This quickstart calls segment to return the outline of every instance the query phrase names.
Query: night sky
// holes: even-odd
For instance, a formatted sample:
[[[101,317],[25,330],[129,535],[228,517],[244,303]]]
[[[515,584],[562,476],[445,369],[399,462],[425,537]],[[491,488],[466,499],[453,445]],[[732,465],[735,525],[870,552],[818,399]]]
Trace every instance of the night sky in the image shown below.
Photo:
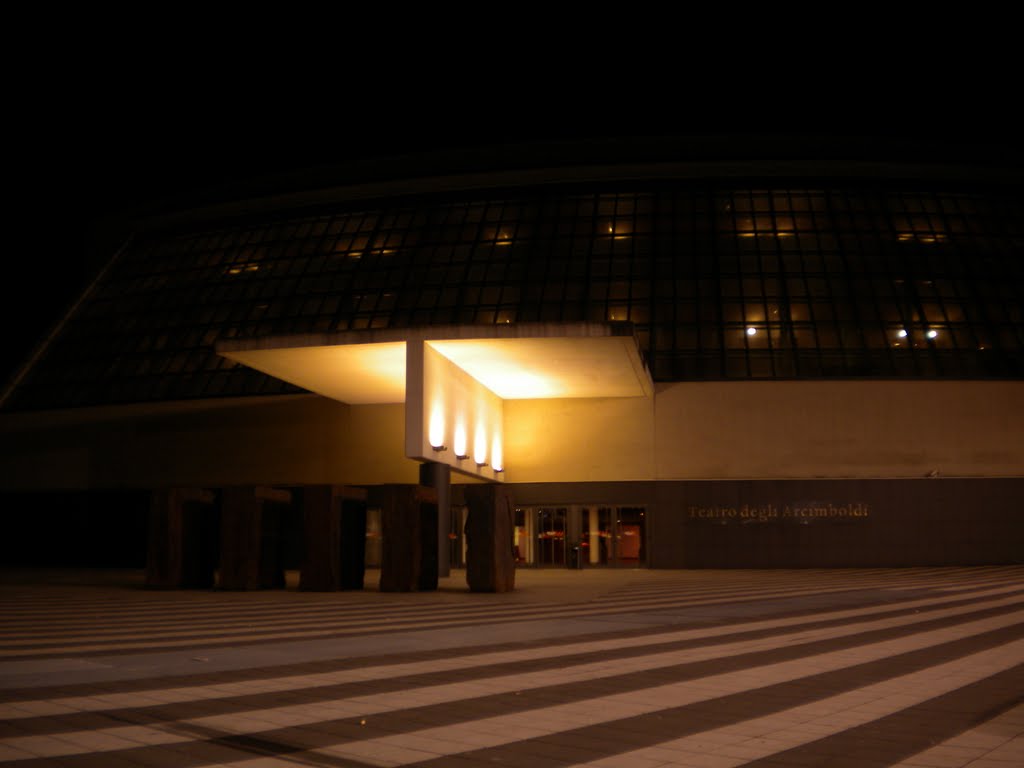
[[[927,89],[881,91],[874,82],[855,79],[842,92],[791,101],[775,93],[745,93],[734,83],[687,90],[685,100],[669,85],[627,91],[618,83],[567,84],[553,77],[546,87],[510,81],[493,91],[474,91],[426,74],[397,86],[380,73],[345,90],[290,89],[287,81],[258,79],[237,71],[202,82],[165,72],[144,86],[91,71],[64,84],[57,94],[33,93],[16,141],[9,141],[8,156],[18,170],[20,236],[3,257],[6,274],[0,312],[0,378],[6,380],[37,344],[116,246],[118,229],[109,225],[130,210],[152,208],[234,183],[366,158],[465,147],[488,147],[498,163],[507,145],[581,138],[723,136],[741,147],[749,137],[771,135],[858,136],[861,149],[891,141],[952,146],[952,154],[1022,167],[1018,140],[1024,129],[1021,119],[984,89],[958,90],[954,100]]]

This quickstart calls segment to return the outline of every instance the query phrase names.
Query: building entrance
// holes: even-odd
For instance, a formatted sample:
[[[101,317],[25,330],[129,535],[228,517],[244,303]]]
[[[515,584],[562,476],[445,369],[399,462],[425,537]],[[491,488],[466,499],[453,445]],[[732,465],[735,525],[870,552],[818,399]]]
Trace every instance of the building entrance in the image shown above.
[[[566,557],[567,510],[563,508],[544,507],[536,509],[534,514],[536,547],[534,554],[534,563],[538,565],[566,565]]]
[[[526,507],[516,508],[514,549],[517,563],[521,565],[590,567],[595,566],[618,567],[646,567],[646,509],[641,506],[617,506],[571,505]]]
[[[616,567],[639,567],[646,564],[646,544],[645,509],[641,507],[587,507],[582,512],[582,535],[580,543],[584,564],[605,565]]]

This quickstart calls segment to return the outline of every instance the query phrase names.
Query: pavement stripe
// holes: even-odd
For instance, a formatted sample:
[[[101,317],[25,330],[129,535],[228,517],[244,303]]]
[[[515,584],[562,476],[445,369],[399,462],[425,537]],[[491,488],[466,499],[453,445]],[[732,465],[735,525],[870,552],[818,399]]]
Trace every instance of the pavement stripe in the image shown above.
[[[29,700],[0,703],[0,720],[10,721],[33,717],[40,718],[84,712],[96,712],[188,702],[273,694],[428,674],[439,675],[479,668],[499,668],[503,665],[535,664],[546,658],[559,667],[567,664],[566,656],[574,657],[576,665],[589,654],[614,652],[612,659],[638,649],[664,646],[676,649],[684,643],[716,644],[704,652],[708,654],[738,653],[759,643],[766,647],[782,641],[793,643],[811,638],[837,637],[881,628],[911,625],[921,621],[972,613],[983,609],[1013,606],[1021,602],[1020,590],[1012,590],[1012,596],[1004,597],[1004,590],[994,590],[948,607],[949,599],[912,600],[895,612],[870,613],[861,609],[698,629],[690,629],[631,637],[619,637],[571,644],[544,645],[521,649],[423,660],[389,665],[352,668],[329,672],[235,682],[218,681],[211,685],[145,689],[128,693],[63,697],[47,701]],[[738,643],[732,637],[764,632],[763,637]],[[791,628],[800,628],[795,632],[785,632]]]
[[[963,765],[969,754],[979,768],[1021,764],[1021,726],[982,757],[964,739],[992,738],[984,728],[1007,717],[991,710],[1019,704],[1024,685],[1020,589],[1024,568],[884,571],[842,580],[846,593],[834,589],[841,580],[825,578],[827,589],[795,590],[806,599],[761,606],[757,578],[745,578],[752,592],[711,605],[753,602],[753,615],[768,613],[772,617],[749,622],[750,609],[702,610],[687,583],[654,598],[652,582],[623,587],[612,607],[624,614],[631,596],[643,600],[638,629],[451,652],[426,651],[382,656],[253,669],[227,674],[176,676],[66,688],[97,695],[61,696],[101,707],[85,714],[30,714],[11,723],[47,725],[36,741],[0,740],[0,762],[5,768],[50,766],[121,768],[231,765],[252,768],[296,764],[346,767],[400,763],[452,768],[503,763],[541,768],[575,762],[627,768],[679,765],[732,766],[759,759],[761,768],[793,764],[886,765],[898,759],[909,765]],[[686,592],[688,627],[667,632],[649,626],[678,608]],[[351,673],[367,660],[382,675],[318,685],[322,674]],[[666,709],[665,690],[689,684],[701,697]],[[161,694],[201,689],[210,698],[163,705]],[[49,687],[15,703],[46,707],[62,687]],[[391,707],[369,717],[349,714],[352,703]],[[518,670],[521,682],[559,681],[511,692],[507,686]],[[679,739],[698,738],[721,749],[687,750]],[[845,706],[822,717],[821,703],[845,696]],[[132,705],[111,708],[109,696],[136,695]],[[858,606],[816,615],[816,595],[823,605]],[[1001,594],[981,596],[979,584],[1002,584]],[[887,642],[892,653],[865,661],[862,651],[877,652]],[[349,753],[370,743],[378,747],[369,758]],[[122,721],[118,728],[80,728],[90,717],[96,725]],[[137,723],[148,714],[166,719],[157,727]],[[770,740],[749,730],[773,724]],[[656,708],[628,714],[632,703]],[[287,682],[295,686],[279,690],[258,689]],[[799,720],[801,706],[818,721]],[[404,664],[419,665],[418,671],[396,672]],[[686,658],[686,652],[707,653],[706,659]],[[305,674],[281,675],[283,669],[307,670]],[[173,618],[188,625],[189,610]],[[885,626],[881,622],[903,618],[907,623]],[[474,730],[486,741],[470,743]],[[1013,621],[1002,628],[984,622]]]
[[[367,605],[365,601],[382,596],[368,593],[333,593],[330,605],[317,604],[297,605],[275,601],[263,607],[251,607],[238,602],[252,596],[244,594],[235,598],[228,613],[216,594],[204,594],[204,606],[197,607],[190,604],[183,607],[181,617],[188,613],[192,624],[220,624],[227,620],[242,622],[329,616],[340,608],[344,609],[349,620],[364,616],[369,619],[400,613],[405,616],[428,615],[439,610],[436,605],[424,606],[422,600],[407,604]],[[148,627],[173,626],[181,618],[174,615],[177,606],[150,600],[140,603],[127,598],[108,605],[90,604],[91,618],[83,619],[81,611],[75,611],[73,621],[55,605],[45,606],[37,600],[31,610],[20,614],[8,609],[0,613],[5,618],[5,635],[20,626],[29,632],[38,633],[48,621],[57,625],[49,632],[58,633],[65,628],[76,629],[91,626],[102,631],[117,632],[113,628],[123,621],[129,626],[143,624]],[[687,603],[692,599],[737,597],[750,600],[752,587],[757,587],[758,599],[775,594],[815,594],[863,588],[865,580],[829,580],[828,584],[817,583],[814,587],[795,588],[790,584],[772,593],[762,579],[755,584],[744,584],[726,589],[690,588],[679,594],[684,584],[674,583],[659,587],[660,601]],[[501,596],[502,606],[463,606],[446,603],[443,608],[464,613],[478,612],[485,616],[497,611],[516,610],[560,609],[566,607],[564,603],[533,604],[524,608],[515,604],[516,598]],[[643,602],[651,587],[642,585],[635,588],[619,589],[602,596],[600,604],[615,607],[661,603],[654,599]],[[927,588],[930,582],[908,577],[903,581],[918,588]],[[890,575],[881,586],[892,590],[901,580]],[[358,602],[346,603],[343,597],[358,594]],[[294,600],[301,601],[312,596],[297,594]],[[19,625],[16,615],[24,616],[23,624]],[[176,594],[176,604],[182,598]]]
[[[718,766],[762,765],[805,765],[797,748],[808,747],[805,754],[824,756],[820,764],[834,765],[837,759],[852,755],[858,748],[859,726],[883,727],[882,719],[896,715],[907,725],[907,718],[919,716],[922,706],[930,713],[926,719],[934,726],[925,730],[917,728],[916,740],[923,736],[933,742],[959,727],[958,722],[942,722],[931,718],[931,711],[952,700],[959,699],[961,708],[964,700],[976,698],[980,692],[990,704],[1009,687],[1024,685],[1024,666],[1015,663],[1020,644],[991,649],[843,693],[762,716],[708,730],[648,747],[578,764],[572,768],[610,768],[649,761],[653,764],[686,765],[688,760],[700,755],[717,759],[708,762]],[[901,739],[890,744],[904,754],[914,752],[913,742]],[[1010,740],[1005,738],[992,745],[990,749],[1004,745]],[[858,766],[867,766],[867,756],[862,754]],[[891,752],[885,756],[890,761],[896,757]],[[982,749],[973,756],[981,756],[988,750]],[[957,744],[955,736],[946,744]],[[938,765],[922,761],[916,765]],[[1001,666],[1006,668],[992,675]]]
[[[258,632],[248,623],[236,629],[229,622],[216,633],[198,635],[188,630],[156,633],[160,639],[155,639],[147,632],[137,636],[128,635],[119,643],[109,638],[93,641],[86,639],[74,644],[33,642],[6,646],[0,644],[0,659],[30,658],[34,659],[73,654],[80,656],[171,649],[202,646],[207,647],[299,639],[326,638],[399,631],[416,628],[470,626],[477,623],[513,622],[552,616],[560,618],[597,616],[639,612],[674,606],[680,608],[721,604],[716,598],[654,605],[637,602],[609,606],[602,604],[572,609],[568,604],[546,605],[520,611],[500,608],[494,613],[459,617],[435,608],[429,621],[407,618],[393,618],[381,623],[358,623],[347,619],[332,626],[322,621],[313,624],[318,628],[302,631]],[[785,596],[797,594],[831,594],[828,590],[788,591]],[[758,592],[757,600],[770,600],[784,595]],[[186,637],[178,640],[165,639],[182,635]],[[744,602],[755,598],[748,593]],[[183,615],[182,622],[187,623]]]
[[[642,656],[623,672],[616,669],[619,689],[631,682],[640,687],[635,691],[595,697],[567,685],[572,681],[598,689],[609,687],[600,683],[600,669],[572,670],[572,674],[554,681],[547,677],[522,680],[523,690],[544,685],[554,688],[560,696],[581,699],[533,711],[544,722],[578,722],[583,713],[596,708],[609,721],[638,706],[645,712],[706,699],[708,691],[732,693],[742,689],[752,678],[777,682],[805,677],[808,669],[833,669],[857,665],[898,653],[956,641],[964,636],[1010,627],[1019,632],[1024,618],[1024,610],[1007,614],[933,629],[863,645],[864,633],[857,633],[855,642],[846,642],[841,649],[814,654],[813,644],[773,644],[766,651],[789,660],[750,666],[755,661],[732,655],[736,671],[695,678],[684,670],[678,673],[687,679],[665,685],[645,686],[646,679],[636,673],[658,668]],[[320,723],[328,710],[337,719],[372,716],[409,708],[444,705],[470,698],[517,691],[517,675],[505,678],[483,679],[449,685],[343,699],[312,705],[300,705],[187,720],[177,725],[188,730],[239,735],[266,732],[268,725],[285,722],[291,727]],[[56,735],[15,737],[0,740],[2,746],[31,753],[45,747],[48,757],[78,754],[83,743],[91,744],[90,751],[128,750],[137,742],[165,744],[188,740],[190,736],[169,733],[167,729],[133,725],[98,730],[62,732]],[[366,759],[365,749],[394,746],[388,737],[358,743],[370,746],[353,746],[341,756]],[[678,666],[731,654],[727,650],[724,654],[706,653],[701,657],[687,652],[673,658]],[[477,721],[473,720],[420,733],[431,740],[443,728],[455,728],[458,735]],[[494,731],[502,719],[515,721],[521,713],[500,716],[487,726]],[[348,746],[327,747],[328,753],[336,756]]]
[[[317,749],[314,753],[355,760],[366,764],[392,766],[414,764],[421,768],[451,767],[451,756],[463,754],[482,764],[502,763],[524,765],[527,754],[532,765],[543,757],[554,758],[583,743],[604,758],[622,751],[620,740],[613,747],[604,741],[609,732],[649,745],[666,741],[665,734],[681,727],[708,730],[707,726],[739,722],[788,708],[794,699],[803,703],[818,700],[842,686],[855,691],[872,679],[872,665],[882,680],[889,678],[901,655],[892,643],[888,649],[865,647],[856,650],[859,663],[848,664],[835,653],[813,661],[829,666],[829,670],[809,677],[801,660],[640,691],[477,720]],[[988,639],[1003,647],[995,650],[1008,668],[1018,664],[1024,649],[1024,640],[1005,642],[1009,636],[1021,636],[1019,626]],[[950,640],[955,655],[982,638]],[[524,739],[518,728],[531,728],[535,735]],[[245,763],[231,764],[231,768],[243,768]],[[933,656],[935,648],[920,655]],[[933,668],[924,660],[925,671]],[[954,684],[961,686],[962,676]]]
[[[1024,664],[1020,664],[1003,674],[994,675],[913,704],[903,695],[907,705],[896,711],[860,724],[845,717],[842,722],[846,727],[831,735],[788,748],[770,756],[746,763],[751,768],[777,768],[781,766],[804,765],[811,761],[824,759],[837,768],[886,768],[961,730],[970,716],[965,713],[990,711],[1020,700],[1020,693],[1024,688]],[[1017,651],[1016,660],[1024,658],[1024,652]]]
[[[924,766],[943,766],[968,764],[974,768],[1008,768],[1008,765],[1017,766],[1024,765],[1024,704],[1018,704],[979,725],[963,731],[952,737],[902,759],[892,768],[920,768]]]

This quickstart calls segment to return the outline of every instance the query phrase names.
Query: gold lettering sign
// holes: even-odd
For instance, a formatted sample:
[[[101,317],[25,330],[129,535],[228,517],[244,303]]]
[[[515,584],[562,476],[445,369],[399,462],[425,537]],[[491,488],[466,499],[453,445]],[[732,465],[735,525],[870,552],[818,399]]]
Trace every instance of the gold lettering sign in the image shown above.
[[[812,522],[833,521],[856,521],[871,517],[871,506],[863,501],[820,501],[795,501],[783,503],[763,503],[759,504],[743,503],[736,506],[712,505],[688,505],[686,517],[688,521],[722,524],[755,524],[788,523],[808,524]]]

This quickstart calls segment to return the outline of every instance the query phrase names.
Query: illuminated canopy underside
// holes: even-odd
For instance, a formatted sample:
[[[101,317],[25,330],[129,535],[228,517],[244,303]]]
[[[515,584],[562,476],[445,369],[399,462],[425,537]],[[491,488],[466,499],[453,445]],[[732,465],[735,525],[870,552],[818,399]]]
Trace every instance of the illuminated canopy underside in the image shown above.
[[[225,357],[318,394],[351,404],[405,402],[405,341],[424,340],[503,399],[623,397],[649,396],[652,392],[651,378],[642,360],[630,326],[622,324],[577,324],[524,324],[511,326],[454,326],[225,341],[218,344],[217,351]]]

